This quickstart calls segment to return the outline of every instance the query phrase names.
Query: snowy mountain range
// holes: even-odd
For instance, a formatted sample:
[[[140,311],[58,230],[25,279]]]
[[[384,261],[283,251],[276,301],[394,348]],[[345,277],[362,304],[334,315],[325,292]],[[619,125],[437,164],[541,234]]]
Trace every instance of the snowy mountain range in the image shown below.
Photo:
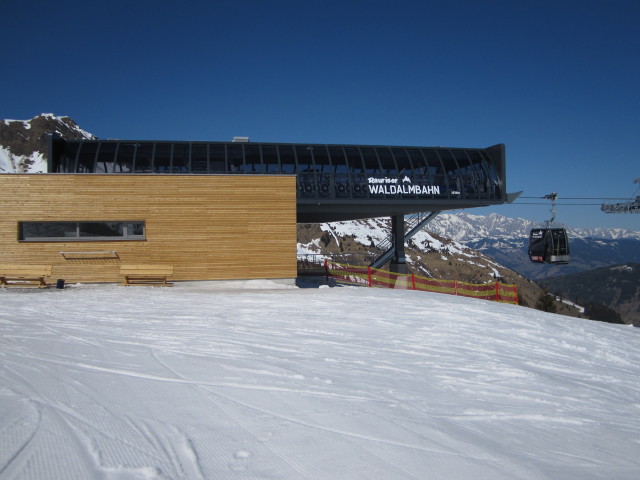
[[[478,243],[489,238],[496,240],[501,240],[511,243],[516,239],[528,239],[529,232],[536,224],[532,221],[520,218],[511,218],[495,214],[485,216],[468,214],[464,212],[453,214],[441,214],[428,225],[427,229],[434,232],[465,244]],[[608,240],[631,239],[640,240],[640,232],[624,229],[607,229],[603,228],[583,229],[567,227],[568,234],[574,239],[594,238]]]
[[[640,232],[622,229],[582,229],[567,227],[571,248],[571,259],[569,265],[543,265],[531,263],[527,255],[527,249],[529,230],[535,226],[534,222],[520,218],[514,219],[495,214],[480,216],[463,212],[452,214],[441,214],[428,224],[426,230],[445,236],[482,252],[508,267],[531,279],[540,279],[584,271],[602,267],[630,262],[640,262]]]

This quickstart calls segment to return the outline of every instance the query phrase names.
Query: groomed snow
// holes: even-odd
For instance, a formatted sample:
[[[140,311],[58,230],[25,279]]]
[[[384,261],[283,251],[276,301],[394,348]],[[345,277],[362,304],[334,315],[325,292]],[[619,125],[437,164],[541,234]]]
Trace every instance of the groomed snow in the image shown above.
[[[178,283],[172,288],[75,285],[63,290],[1,290],[0,300],[0,479],[448,479],[608,479],[640,479],[640,329],[548,314],[520,307],[439,294],[349,287],[303,289],[262,281],[231,283]]]

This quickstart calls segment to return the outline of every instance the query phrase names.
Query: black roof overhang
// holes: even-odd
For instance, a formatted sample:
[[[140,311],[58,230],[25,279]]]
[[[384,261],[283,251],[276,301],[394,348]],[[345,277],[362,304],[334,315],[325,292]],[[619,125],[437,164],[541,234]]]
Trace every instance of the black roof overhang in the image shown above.
[[[297,199],[297,223],[315,223],[353,220],[366,218],[387,217],[417,213],[482,207],[504,203],[504,200],[473,200],[469,199],[435,200],[420,201],[405,199],[382,199],[326,200],[316,201],[309,199]]]

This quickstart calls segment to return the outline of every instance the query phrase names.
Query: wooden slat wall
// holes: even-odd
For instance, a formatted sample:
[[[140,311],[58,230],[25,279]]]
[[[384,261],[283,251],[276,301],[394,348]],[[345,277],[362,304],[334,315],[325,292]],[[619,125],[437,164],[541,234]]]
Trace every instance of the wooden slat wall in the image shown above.
[[[122,264],[162,264],[174,266],[173,280],[241,279],[256,278],[296,278],[296,192],[295,177],[247,175],[229,176],[171,175],[126,175],[0,174],[0,263],[52,264],[54,278],[64,278],[66,282],[114,282],[120,280],[119,269]],[[146,220],[146,241],[60,242],[19,242],[17,228],[18,221],[124,221]],[[117,251],[117,256],[105,255],[93,256],[71,255],[64,259],[62,251],[80,252]]]

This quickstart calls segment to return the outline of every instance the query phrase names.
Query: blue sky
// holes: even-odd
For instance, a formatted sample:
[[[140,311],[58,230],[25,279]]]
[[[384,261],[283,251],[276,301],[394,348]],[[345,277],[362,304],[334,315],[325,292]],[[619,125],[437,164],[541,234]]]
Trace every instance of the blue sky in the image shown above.
[[[506,143],[509,192],[524,190],[524,196],[538,197],[558,191],[558,220],[575,227],[619,227],[640,230],[640,215],[606,215],[595,205],[567,205],[571,203],[599,204],[599,200],[572,201],[565,198],[630,198],[637,186],[631,182],[640,175],[640,2],[635,0],[583,1],[322,1],[115,1],[105,2],[0,0],[3,41],[0,118],[27,119],[44,112],[70,116],[83,128],[101,138],[197,140],[229,140],[234,136],[248,136],[254,141],[338,143],[476,147]],[[469,211],[543,220],[549,217],[549,205],[508,205]]]

